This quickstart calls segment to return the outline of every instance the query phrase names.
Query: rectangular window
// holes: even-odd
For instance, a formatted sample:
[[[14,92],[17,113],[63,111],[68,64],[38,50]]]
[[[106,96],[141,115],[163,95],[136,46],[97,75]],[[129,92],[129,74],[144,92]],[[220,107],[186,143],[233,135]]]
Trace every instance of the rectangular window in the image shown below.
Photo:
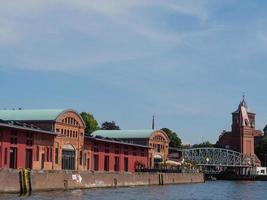
[[[26,145],[28,146],[32,146],[33,142],[33,134],[29,133],[28,133],[26,135]]]
[[[55,163],[58,164],[58,160],[59,150],[57,147],[55,150]]]
[[[80,165],[82,165],[82,159],[83,161],[82,155],[82,151],[80,151]]]
[[[105,153],[109,153],[109,149],[105,149]]]
[[[26,154],[25,161],[25,168],[28,169],[32,169],[32,149],[26,149],[26,153],[25,156]]]
[[[119,158],[117,155],[115,158],[114,169],[114,171],[119,171]]]
[[[84,154],[84,156],[83,163],[84,161],[84,166],[86,166],[87,157],[85,152]]]
[[[10,152],[9,156],[10,154],[9,166],[10,168],[15,169],[17,168],[17,148],[13,147],[10,147]]]
[[[8,152],[7,148],[5,148],[4,157],[4,163],[6,166],[7,162],[7,150]]]
[[[39,146],[37,146],[36,151],[36,161],[39,161]]]
[[[12,131],[10,137],[10,143],[13,144],[17,144],[17,133]]]
[[[94,155],[94,171],[98,171],[99,169],[99,156],[98,155]]]
[[[157,152],[160,152],[160,144],[157,144]]]
[[[109,156],[105,156],[104,159],[104,169],[105,171],[109,171]]]
[[[91,159],[87,158],[87,170],[90,170],[90,160]]]
[[[50,147],[50,162],[52,162],[52,147]]]
[[[125,157],[124,160],[124,171],[126,171],[127,173],[128,169],[128,157]]]
[[[49,154],[50,156],[49,151],[49,147],[46,147],[46,161],[49,162]]]

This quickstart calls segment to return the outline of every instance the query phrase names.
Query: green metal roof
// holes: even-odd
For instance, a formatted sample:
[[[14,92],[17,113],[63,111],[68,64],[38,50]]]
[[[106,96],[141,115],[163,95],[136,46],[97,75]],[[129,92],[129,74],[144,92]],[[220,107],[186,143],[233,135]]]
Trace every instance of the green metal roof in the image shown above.
[[[0,119],[10,121],[31,121],[40,120],[51,121],[56,120],[57,117],[62,113],[66,111],[66,109],[20,109],[22,110],[16,109],[12,110],[0,110]]]
[[[149,138],[150,136],[154,131],[154,130],[150,129],[152,130],[98,130],[93,132],[92,135],[93,136],[99,136],[103,137],[119,139],[121,138],[125,139],[136,138]]]

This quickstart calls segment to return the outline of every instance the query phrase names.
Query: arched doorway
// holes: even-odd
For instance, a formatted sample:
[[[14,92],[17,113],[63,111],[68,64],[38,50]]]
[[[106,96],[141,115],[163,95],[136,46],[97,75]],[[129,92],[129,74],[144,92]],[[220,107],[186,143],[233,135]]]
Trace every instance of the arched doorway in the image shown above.
[[[63,145],[62,148],[62,169],[65,170],[75,170],[75,149],[72,145],[68,144],[67,145]]]
[[[153,157],[154,161],[154,168],[159,168],[159,167],[163,160],[161,155],[158,154]]]

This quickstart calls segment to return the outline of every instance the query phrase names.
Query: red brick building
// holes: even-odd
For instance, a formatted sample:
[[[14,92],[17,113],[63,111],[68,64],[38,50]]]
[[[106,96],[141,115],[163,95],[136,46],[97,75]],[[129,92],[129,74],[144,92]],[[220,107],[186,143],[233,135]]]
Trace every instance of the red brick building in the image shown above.
[[[36,168],[36,166],[41,166],[39,167],[44,169],[45,165],[52,165],[52,155],[54,142],[54,138],[58,135],[56,133],[49,131],[41,130],[33,126],[29,126],[25,124],[13,122],[8,122],[0,121],[0,168],[11,168],[15,169],[20,168]]]
[[[169,143],[170,141],[167,135],[164,131],[160,130],[100,130],[92,133],[93,136],[100,136],[106,138],[110,138],[122,140],[122,141],[134,144],[149,146],[150,148],[148,154],[148,166],[149,168],[153,168],[157,167],[159,163],[166,161],[168,159]]]
[[[87,163],[89,163],[87,170],[100,171],[125,171],[134,172],[138,168],[148,168],[148,153],[150,148],[149,146],[133,144],[99,137],[93,137],[85,136],[85,148],[88,152]]]
[[[70,109],[55,109],[33,110],[23,110],[0,110],[0,119],[2,119],[2,123],[0,123],[0,168],[23,168],[51,170],[76,170],[115,171],[128,171],[132,172],[138,167],[148,167],[148,155],[150,150],[150,146],[139,144],[130,144],[125,142],[112,140],[103,138],[91,137],[85,137],[85,124],[79,113]]]
[[[262,134],[263,133],[259,130],[255,130],[255,113],[250,112],[247,105],[246,101],[243,99],[240,103],[237,110],[236,111],[232,113],[232,130],[229,132],[225,131],[221,134],[217,143],[217,145],[221,146],[222,147],[227,148],[249,155],[255,155],[254,150],[254,137],[261,136]]]
[[[58,133],[54,140],[48,141],[52,143],[50,149],[44,149],[37,145],[39,143],[43,143],[45,140],[41,138],[37,138],[36,148],[39,149],[37,157],[41,158],[42,162],[33,162],[32,169],[54,169],[61,170],[59,169],[78,170],[84,170],[85,168],[82,162],[84,151],[84,134],[85,124],[79,113],[71,109],[23,109],[19,110],[0,110],[0,119],[11,122],[15,122],[28,124],[33,125],[43,130]],[[50,155],[49,159],[43,157],[44,155],[49,153]]]

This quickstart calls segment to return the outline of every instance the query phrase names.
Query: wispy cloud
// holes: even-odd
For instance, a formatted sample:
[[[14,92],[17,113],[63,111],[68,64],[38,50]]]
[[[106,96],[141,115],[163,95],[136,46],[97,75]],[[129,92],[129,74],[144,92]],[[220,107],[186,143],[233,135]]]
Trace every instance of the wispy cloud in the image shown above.
[[[122,1],[108,0],[96,1],[98,0],[86,1],[79,0],[75,1],[68,0],[66,1],[42,1],[25,0],[22,6],[18,1],[9,1],[4,3],[0,10],[0,24],[2,19],[9,26],[2,26],[0,36],[0,44],[9,43],[17,44],[16,48],[17,56],[17,63],[10,62],[9,65],[17,67],[30,69],[55,70],[61,71],[63,70],[93,68],[96,66],[111,62],[117,62],[136,59],[141,59],[147,56],[156,55],[160,52],[164,52],[176,45],[180,45],[186,38],[195,37],[214,31],[214,27],[207,26],[200,29],[184,32],[179,32],[179,30],[164,30],[164,26],[168,29],[174,25],[168,21],[166,16],[176,14],[195,17],[201,20],[208,20],[210,6],[208,8],[206,0],[201,3],[192,1],[158,1],[147,0],[143,1],[127,0]],[[157,20],[160,18],[166,18],[163,22]],[[60,47],[67,45],[68,49]]]

